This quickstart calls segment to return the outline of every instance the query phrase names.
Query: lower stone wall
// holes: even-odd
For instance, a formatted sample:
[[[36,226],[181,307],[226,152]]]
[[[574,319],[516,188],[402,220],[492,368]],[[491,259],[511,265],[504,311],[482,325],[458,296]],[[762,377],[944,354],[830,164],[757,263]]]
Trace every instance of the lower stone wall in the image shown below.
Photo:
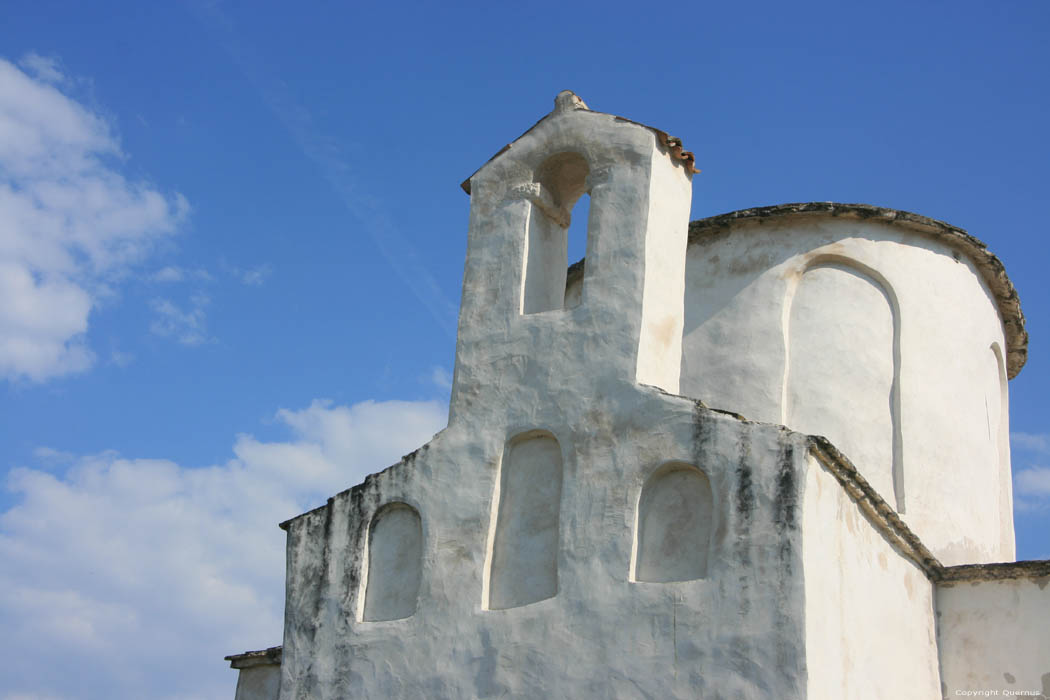
[[[238,670],[238,680],[236,689],[235,700],[277,700],[279,696],[281,671],[282,647],[279,646],[257,651],[252,651],[226,657],[232,668]]]

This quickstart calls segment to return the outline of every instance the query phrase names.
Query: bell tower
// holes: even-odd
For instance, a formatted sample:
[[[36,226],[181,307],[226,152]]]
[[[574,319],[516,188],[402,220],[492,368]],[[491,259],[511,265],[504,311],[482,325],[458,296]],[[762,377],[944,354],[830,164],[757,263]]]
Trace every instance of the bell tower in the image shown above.
[[[666,133],[623,118],[590,110],[576,94],[565,90],[556,97],[554,110],[486,163],[462,185],[472,199],[450,418],[454,422],[468,412],[493,410],[487,404],[513,385],[526,385],[539,397],[556,395],[566,374],[590,376],[594,387],[643,383],[677,394],[679,388],[686,249],[694,163],[692,155]],[[585,260],[568,275],[567,238],[573,204],[586,193],[591,196]]]

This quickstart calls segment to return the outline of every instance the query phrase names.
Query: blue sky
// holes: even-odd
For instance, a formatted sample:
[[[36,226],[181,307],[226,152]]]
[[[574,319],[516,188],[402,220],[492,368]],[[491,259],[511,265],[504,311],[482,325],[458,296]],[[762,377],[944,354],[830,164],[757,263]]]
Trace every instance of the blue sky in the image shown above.
[[[1050,5],[1044,2],[798,3],[647,5],[615,3],[444,4],[244,3],[66,3],[6,0],[0,30],[0,524],[1,697],[160,697],[232,697],[235,674],[224,667],[221,655],[280,643],[284,539],[275,525],[417,447],[444,424],[469,205],[458,184],[548,110],[559,89],[575,89],[594,109],[623,115],[679,135],[697,155],[693,219],[755,205],[820,200],[863,202],[913,211],[961,226],[988,243],[1017,285],[1031,336],[1029,363],[1010,386],[1019,558],[1050,558],[1049,252],[1045,232]]]

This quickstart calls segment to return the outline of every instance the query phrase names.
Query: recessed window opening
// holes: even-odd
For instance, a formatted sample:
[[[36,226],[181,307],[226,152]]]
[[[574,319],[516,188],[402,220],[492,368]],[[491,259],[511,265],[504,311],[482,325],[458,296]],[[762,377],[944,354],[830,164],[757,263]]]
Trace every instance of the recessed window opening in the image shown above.
[[[573,253],[582,257],[586,249],[586,229],[589,210],[575,211],[577,203],[586,192],[586,181],[589,170],[586,160],[579,153],[563,152],[550,157],[537,169],[534,184],[538,186],[528,197],[532,205],[526,237],[521,312],[527,314],[566,308],[566,286],[570,238],[580,239],[573,246]],[[570,231],[583,233],[571,236]]]

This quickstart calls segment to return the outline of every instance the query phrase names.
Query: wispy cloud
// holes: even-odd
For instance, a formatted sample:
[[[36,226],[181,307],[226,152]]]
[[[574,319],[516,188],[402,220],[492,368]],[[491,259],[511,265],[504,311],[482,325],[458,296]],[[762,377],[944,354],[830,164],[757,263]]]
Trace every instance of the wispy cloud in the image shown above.
[[[1011,436],[1012,459],[1014,470],[1014,485],[1015,509],[1020,513],[1050,510],[1050,469],[1047,465],[1050,461],[1050,433],[1029,433],[1013,432]]]
[[[151,277],[152,281],[163,282],[179,282],[183,280],[185,275],[181,268],[173,266],[166,266],[155,272]]]
[[[157,240],[173,233],[188,213],[188,204],[180,194],[167,195],[146,184],[127,180],[118,167],[125,156],[109,122],[59,89],[66,81],[56,60],[29,53],[21,62],[31,74],[0,58],[0,232],[0,337],[0,378],[41,381],[86,370],[97,358],[87,342],[90,315],[101,299],[115,295],[114,283],[151,251]]]
[[[274,78],[275,72],[268,67],[262,55],[239,34],[232,21],[216,3],[200,0],[189,5],[204,26],[227,52],[303,152],[317,167],[349,212],[355,217],[402,283],[430,313],[437,325],[449,336],[455,336],[457,307],[446,295],[415,247],[395,226],[378,198],[368,193],[354,173],[354,165],[345,155],[343,145],[319,127],[309,110],[295,98],[287,84]]]
[[[1018,489],[1022,494],[1046,497],[1050,497],[1050,468],[1040,467],[1033,467],[1020,471],[1015,478],[1015,483]]]
[[[248,268],[233,267],[231,270],[236,279],[246,286],[261,286],[272,272],[273,268],[270,264],[263,264]]]
[[[169,265],[161,268],[148,275],[148,279],[153,282],[164,283],[175,283],[191,281],[196,282],[209,282],[213,280],[213,276],[205,269],[200,267],[189,269],[173,265]]]
[[[60,83],[65,81],[66,77],[60,68],[60,61],[55,57],[46,57],[30,51],[19,60],[19,65],[25,69],[30,73],[39,81],[47,83]]]
[[[285,540],[274,524],[322,503],[327,496],[392,463],[427,440],[444,425],[445,406],[437,402],[365,402],[347,407],[317,400],[304,409],[279,411],[276,419],[292,433],[290,441],[266,443],[248,435],[237,436],[227,462],[192,469],[165,459],[126,458],[114,452],[75,457],[56,449],[37,451],[44,466],[16,469],[7,476],[6,489],[19,502],[0,515],[0,652],[5,661],[0,672],[0,684],[15,696],[36,697],[232,697],[235,675],[221,660],[223,655],[281,643]],[[63,673],[54,673],[54,658],[62,658]],[[59,458],[70,465],[56,472]]]
[[[120,367],[128,367],[135,359],[135,354],[133,353],[121,351],[117,349],[113,349],[110,353],[110,362],[114,365]]]
[[[35,449],[33,452],[34,457],[42,463],[47,464],[69,464],[75,459],[75,455],[71,453],[44,446]]]
[[[150,327],[152,332],[160,336],[173,338],[183,345],[196,346],[210,340],[207,329],[205,308],[210,302],[209,296],[201,293],[194,293],[190,298],[188,307],[184,308],[177,305],[168,299],[162,298],[153,299],[150,305],[155,315]]]
[[[448,391],[452,389],[452,375],[448,370],[440,366],[436,366],[432,369],[431,376],[431,382],[440,389]]]
[[[1050,455],[1050,434],[1040,434],[1017,432],[1013,432],[1010,437],[1011,443],[1014,450],[1025,450],[1046,455]]]

